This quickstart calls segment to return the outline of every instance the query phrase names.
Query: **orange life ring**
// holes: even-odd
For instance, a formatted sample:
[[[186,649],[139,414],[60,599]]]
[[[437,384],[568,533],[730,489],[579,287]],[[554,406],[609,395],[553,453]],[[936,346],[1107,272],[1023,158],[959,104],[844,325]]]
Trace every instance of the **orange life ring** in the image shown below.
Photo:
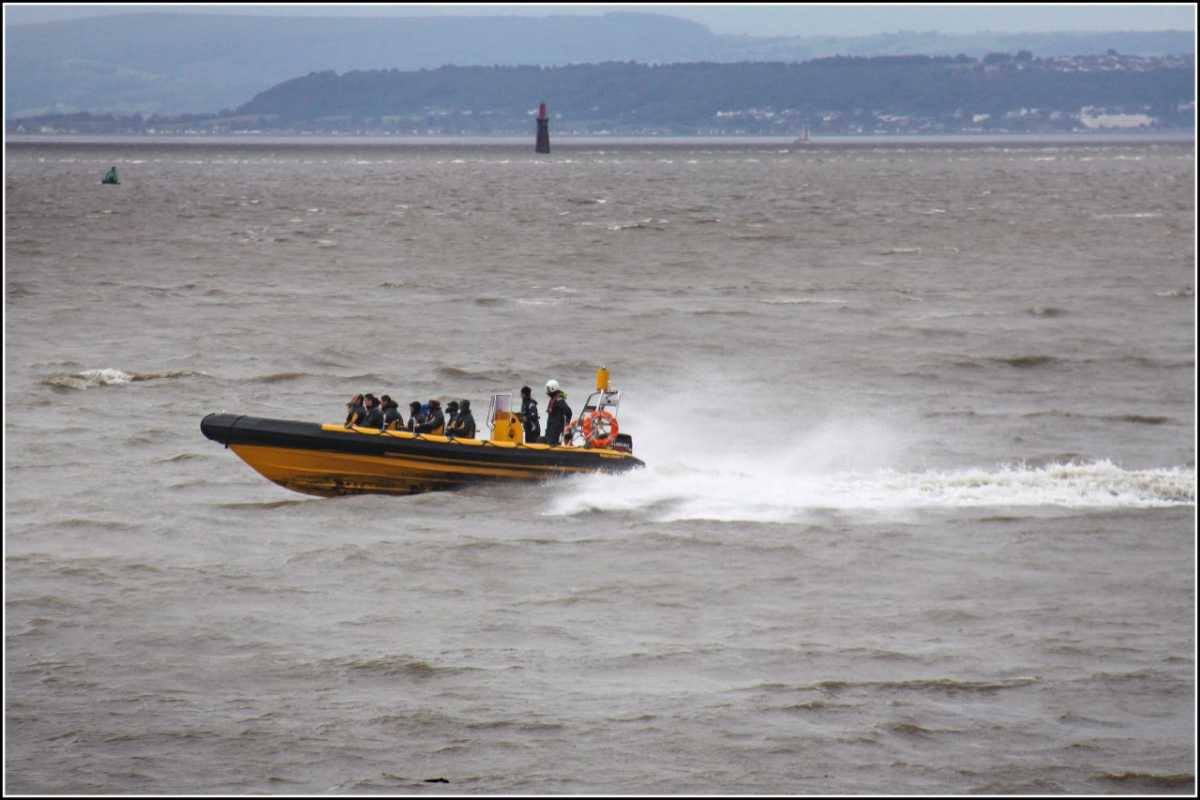
[[[619,427],[616,417],[607,411],[594,411],[584,416],[581,421],[582,431],[589,446],[604,448],[610,446],[615,440],[619,431]]]

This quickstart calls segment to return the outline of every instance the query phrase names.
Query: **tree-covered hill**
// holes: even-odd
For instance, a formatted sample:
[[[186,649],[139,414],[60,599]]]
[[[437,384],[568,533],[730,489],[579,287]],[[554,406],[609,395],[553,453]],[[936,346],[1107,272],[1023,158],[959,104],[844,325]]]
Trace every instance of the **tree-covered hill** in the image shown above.
[[[967,57],[902,56],[869,58],[839,57],[800,63],[698,63],[659,65],[614,62],[560,67],[447,67],[435,70],[324,72],[290,80],[259,94],[235,112],[269,119],[284,125],[335,117],[364,121],[395,117],[415,120],[448,115],[489,119],[496,125],[520,124],[539,100],[547,100],[558,118],[567,124],[587,126],[712,126],[728,120],[773,114],[805,119],[812,125],[830,114],[865,114],[897,116],[1000,115],[1023,108],[1078,112],[1084,105],[1171,118],[1195,95],[1194,71],[1185,64],[1110,57],[1112,62],[1038,60],[1024,52],[1014,57],[998,53],[978,61]]]
[[[88,132],[147,129],[158,132],[250,130],[448,134],[526,133],[539,100],[548,102],[557,132],[713,134],[861,133],[992,131],[1070,131],[1093,126],[1093,120],[1117,119],[1150,128],[1186,128],[1194,126],[1195,71],[1193,58],[1146,58],[1116,54],[1040,59],[1023,50],[1017,54],[993,53],[981,58],[940,56],[833,57],[800,63],[775,62],[647,64],[631,62],[609,62],[558,67],[445,67],[429,70],[323,71],[284,81],[236,108],[213,115],[116,119],[76,115],[48,123],[52,128]],[[45,119],[22,120],[21,125],[46,125]]]
[[[180,5],[147,14],[143,7],[95,6],[100,17],[15,25],[5,17],[5,114],[8,119],[54,113],[182,114],[209,113],[236,105],[284,80],[316,71],[399,70],[435,69],[444,65],[479,66],[523,64],[549,66],[634,60],[643,63],[722,62],[795,62],[840,55],[872,56],[915,54],[984,57],[988,52],[1028,50],[1037,57],[1102,54],[1109,50],[1145,56],[1194,55],[1195,30],[1064,33],[1000,33],[950,34],[910,31],[860,37],[716,35],[702,25],[662,13],[620,12],[591,15],[445,17],[300,17],[186,13]]]

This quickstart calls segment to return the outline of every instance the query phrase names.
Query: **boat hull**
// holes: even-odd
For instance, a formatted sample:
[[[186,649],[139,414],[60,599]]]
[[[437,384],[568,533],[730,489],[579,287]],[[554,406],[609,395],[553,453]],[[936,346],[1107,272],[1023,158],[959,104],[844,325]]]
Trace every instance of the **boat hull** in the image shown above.
[[[486,481],[534,482],[557,476],[601,471],[618,472],[645,466],[639,459],[621,451],[502,442],[360,428],[212,413],[200,422],[204,436],[227,446],[260,474],[284,488],[320,497],[362,493],[410,494],[459,488]]]

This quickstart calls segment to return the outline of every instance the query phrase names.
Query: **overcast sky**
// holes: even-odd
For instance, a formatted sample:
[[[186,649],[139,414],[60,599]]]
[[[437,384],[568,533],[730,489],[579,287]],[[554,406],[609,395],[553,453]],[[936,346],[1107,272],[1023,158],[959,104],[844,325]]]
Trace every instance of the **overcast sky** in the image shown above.
[[[1195,29],[1196,9],[1192,3],[1082,4],[931,4],[909,5],[887,4],[828,5],[814,4],[619,4],[599,5],[497,4],[444,5],[414,4],[268,5],[160,4],[88,5],[5,3],[4,10],[5,25],[81,18],[106,14],[148,12],[226,13],[304,16],[400,16],[598,14],[608,11],[638,11],[664,14],[698,21],[720,34],[861,36],[902,31],[936,31],[946,33],[1080,31]]]

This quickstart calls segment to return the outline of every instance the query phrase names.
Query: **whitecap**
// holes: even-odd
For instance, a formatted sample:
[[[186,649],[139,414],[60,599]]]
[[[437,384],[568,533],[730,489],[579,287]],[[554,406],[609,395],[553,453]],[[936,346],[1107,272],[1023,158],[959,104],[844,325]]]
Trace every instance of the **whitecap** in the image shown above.
[[[40,382],[45,385],[61,389],[72,389],[83,390],[94,387],[117,386],[135,382],[171,379],[205,375],[192,370],[177,370],[165,372],[132,373],[113,368],[88,369],[77,373],[62,373],[48,376]]]

